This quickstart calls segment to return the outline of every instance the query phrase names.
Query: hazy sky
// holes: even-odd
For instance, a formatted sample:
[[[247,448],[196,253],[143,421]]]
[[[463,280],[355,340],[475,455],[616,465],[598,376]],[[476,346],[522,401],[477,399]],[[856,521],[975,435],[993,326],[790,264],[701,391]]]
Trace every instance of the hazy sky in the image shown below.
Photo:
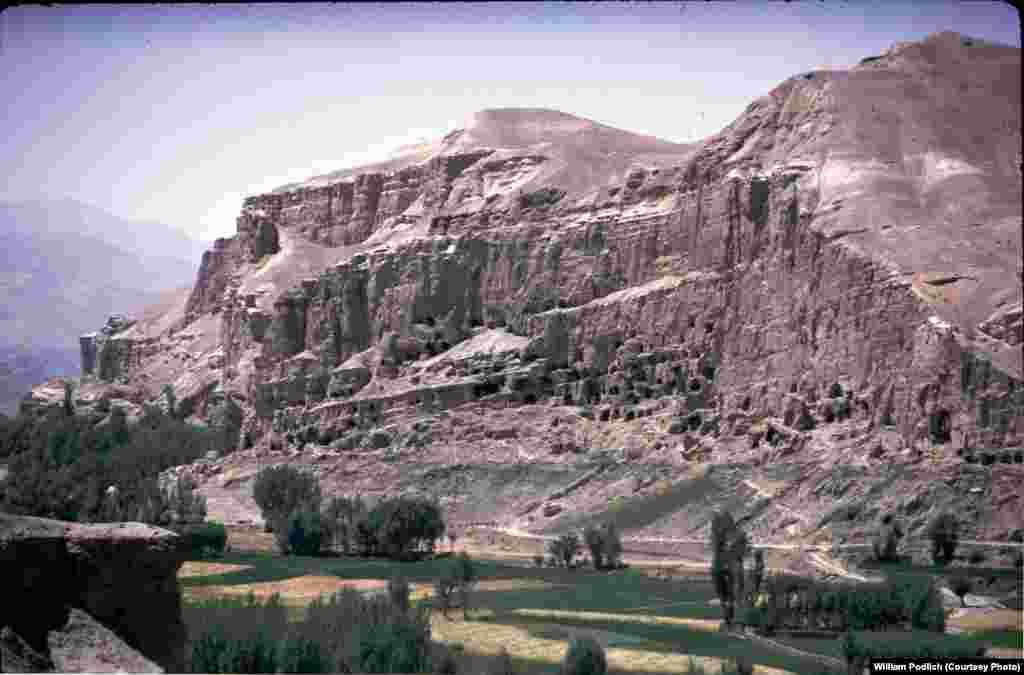
[[[44,196],[73,196],[129,218],[159,220],[205,238],[231,235],[244,196],[380,157],[399,145],[448,133],[479,109],[498,107],[547,107],[670,140],[689,142],[711,135],[733,120],[753,100],[792,75],[822,66],[846,67],[893,44],[945,29],[1020,47],[1019,19],[1011,4],[984,1],[762,2],[664,3],[501,3],[150,5],[20,6],[0,12],[0,74],[2,122],[0,200],[16,201]]]

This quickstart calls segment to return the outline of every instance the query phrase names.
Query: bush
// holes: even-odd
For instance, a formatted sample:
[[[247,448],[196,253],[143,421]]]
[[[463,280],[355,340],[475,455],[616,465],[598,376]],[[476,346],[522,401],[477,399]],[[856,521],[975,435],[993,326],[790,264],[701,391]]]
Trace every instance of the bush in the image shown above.
[[[584,529],[583,536],[583,541],[590,552],[591,560],[595,569],[601,569],[603,566],[603,559],[602,555],[603,549],[603,538],[599,530],[593,526],[589,526]]]
[[[358,496],[353,498],[343,497],[335,497],[330,500],[323,512],[324,518],[325,533],[328,541],[332,547],[340,544],[344,553],[348,555],[354,547],[356,538],[356,524],[366,516],[368,509]]]
[[[227,529],[221,522],[212,521],[184,530],[183,535],[189,548],[192,552],[202,552],[204,558],[213,555],[222,555],[227,544]]]
[[[985,650],[984,646],[976,640],[956,635],[948,635],[936,636],[930,633],[924,635],[914,632],[898,634],[848,631],[843,639],[843,652],[848,664],[864,666],[871,660],[885,660],[899,658],[930,659],[943,660],[977,658],[983,655]]]
[[[959,524],[955,515],[950,512],[944,512],[933,521],[927,530],[927,534],[931,541],[933,562],[938,565],[945,565],[952,561],[959,539]]]
[[[561,675],[604,675],[607,671],[607,663],[604,648],[593,638],[585,638],[576,638],[571,641],[561,667]]]
[[[411,587],[407,579],[399,575],[396,575],[389,579],[387,589],[389,598],[393,606],[401,612],[408,612],[410,608],[410,599]]]
[[[903,534],[903,530],[893,516],[887,514],[882,519],[881,524],[873,542],[873,552],[876,560],[880,562],[893,562],[898,560],[898,546]]]
[[[568,568],[579,554],[581,547],[579,537],[574,533],[568,533],[548,543],[548,553],[558,562],[555,564],[560,564]]]
[[[282,553],[299,555],[314,556],[320,553],[324,535],[320,512],[316,511],[296,511],[289,515],[287,523],[287,547],[281,551]]]
[[[354,522],[354,541],[364,555],[384,554],[389,557],[403,559],[416,555],[422,551],[432,552],[438,539],[444,536],[446,528],[439,504],[428,499],[400,497],[381,501],[367,513]]]
[[[583,540],[589,550],[591,560],[595,569],[616,568],[620,563],[622,548],[621,539],[613,523],[606,523],[599,527],[589,526],[583,532]]]
[[[259,631],[241,639],[229,639],[221,626],[203,635],[193,646],[191,664],[191,671],[197,673],[277,673],[276,643],[268,633]]]
[[[253,497],[259,507],[266,522],[273,527],[275,521],[296,511],[319,511],[321,499],[321,491],[318,479],[312,473],[301,471],[293,467],[283,465],[264,468],[258,474],[253,487]]]
[[[319,642],[297,635],[290,635],[281,645],[278,660],[278,672],[285,673],[330,673],[335,672],[333,661]]]
[[[365,673],[429,673],[432,669],[430,654],[429,626],[425,632],[417,625],[407,622],[395,622],[377,626],[360,626],[355,629],[358,637],[354,671]]]
[[[410,653],[414,657],[429,661],[430,633],[429,612],[419,608],[410,612],[401,612],[387,597],[373,596],[368,597],[353,589],[346,589],[331,596],[316,598],[308,607],[304,618],[294,629],[296,633],[320,643],[325,653],[332,657],[336,672],[395,672],[377,669],[385,659],[388,642],[395,649]],[[403,666],[395,669],[399,672],[429,672],[429,670],[407,669]],[[397,632],[392,628],[397,625],[407,627]],[[406,640],[402,636],[416,638]]]

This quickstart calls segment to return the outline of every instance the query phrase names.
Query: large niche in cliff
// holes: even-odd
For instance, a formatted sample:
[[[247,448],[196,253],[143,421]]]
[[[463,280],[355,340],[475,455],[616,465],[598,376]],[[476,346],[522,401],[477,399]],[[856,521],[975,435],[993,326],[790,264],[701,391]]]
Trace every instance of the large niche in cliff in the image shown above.
[[[279,234],[276,226],[271,220],[261,219],[258,223],[256,227],[255,235],[252,241],[252,255],[254,260],[258,260],[267,255],[273,255],[280,251]]]

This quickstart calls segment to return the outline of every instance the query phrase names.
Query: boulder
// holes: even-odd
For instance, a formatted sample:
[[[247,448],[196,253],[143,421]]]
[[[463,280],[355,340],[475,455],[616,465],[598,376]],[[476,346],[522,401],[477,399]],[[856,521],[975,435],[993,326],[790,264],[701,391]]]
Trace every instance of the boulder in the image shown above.
[[[72,607],[67,622],[60,631],[51,631],[48,635],[50,657],[57,672],[78,673],[163,673],[164,670],[127,644],[112,631],[101,624],[84,611]]]
[[[0,577],[5,585],[0,610],[0,627],[8,627],[37,653],[50,654],[49,632],[65,630],[69,624],[69,608],[79,608],[114,632],[124,642],[166,670],[183,673],[186,665],[186,631],[182,619],[177,574],[187,554],[179,536],[166,530],[137,523],[117,523],[89,525],[0,513]],[[79,622],[71,625],[78,632]]]

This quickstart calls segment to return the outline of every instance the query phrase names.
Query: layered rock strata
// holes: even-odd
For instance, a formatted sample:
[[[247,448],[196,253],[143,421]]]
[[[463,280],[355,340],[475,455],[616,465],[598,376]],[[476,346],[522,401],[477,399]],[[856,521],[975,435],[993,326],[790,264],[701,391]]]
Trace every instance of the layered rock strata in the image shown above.
[[[847,449],[851,463],[879,447],[888,458],[933,454],[983,466],[986,453],[1012,460],[1024,441],[1024,368],[1021,361],[1020,51],[944,33],[897,46],[848,70],[805,72],[754,101],[730,126],[694,147],[658,141],[552,111],[486,110],[435,146],[432,155],[338,174],[245,200],[236,237],[219,241],[204,261],[178,330],[215,318],[219,349],[177,378],[175,388],[187,388],[196,415],[208,415],[208,396],[219,380],[243,408],[241,444],[352,444],[350,436],[470,403],[570,405],[599,425],[671,409],[676,417],[664,434],[684,459],[726,461],[736,447],[755,447],[766,462],[814,451],[811,430],[855,420],[872,435],[862,450]],[[147,372],[144,360],[124,356],[112,338],[109,375]],[[132,337],[139,354],[169,336]],[[900,442],[874,443],[888,433]]]

